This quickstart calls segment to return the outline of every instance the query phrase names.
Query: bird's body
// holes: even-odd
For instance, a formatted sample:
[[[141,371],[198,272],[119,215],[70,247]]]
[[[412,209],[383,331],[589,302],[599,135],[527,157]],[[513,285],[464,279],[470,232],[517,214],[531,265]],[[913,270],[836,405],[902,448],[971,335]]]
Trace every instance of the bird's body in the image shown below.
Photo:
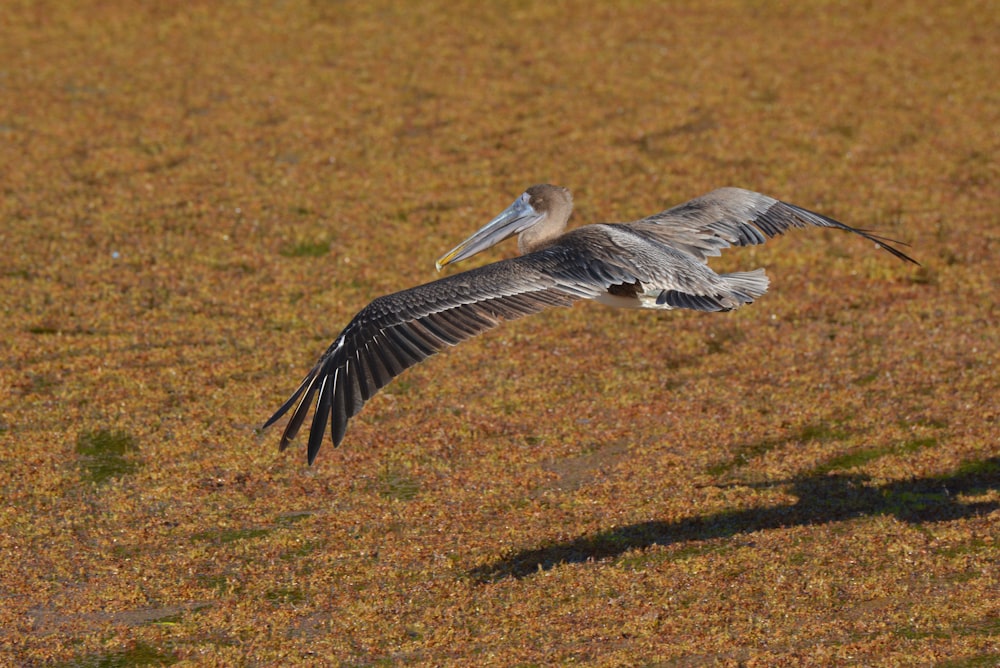
[[[793,227],[830,227],[849,231],[874,241],[902,260],[916,262],[882,238],[762,194],[734,188],[720,189],[652,216],[629,223],[587,225],[565,233],[573,204],[568,189],[542,184],[528,189],[504,212],[438,261],[438,267],[467,258],[517,233],[521,255],[378,298],[360,311],[322,356],[297,389],[264,426],[270,426],[295,405],[280,442],[283,450],[297,434],[316,396],[316,404],[309,436],[308,461],[314,460],[329,422],[334,446],[342,441],[348,422],[376,392],[402,372],[444,348],[484,332],[503,321],[526,316],[552,306],[568,306],[581,299],[592,299],[612,306],[663,309],[684,308],[705,311],[727,311],[752,302],[766,292],[769,283],[763,269],[717,275],[706,262],[726,247],[756,245]]]

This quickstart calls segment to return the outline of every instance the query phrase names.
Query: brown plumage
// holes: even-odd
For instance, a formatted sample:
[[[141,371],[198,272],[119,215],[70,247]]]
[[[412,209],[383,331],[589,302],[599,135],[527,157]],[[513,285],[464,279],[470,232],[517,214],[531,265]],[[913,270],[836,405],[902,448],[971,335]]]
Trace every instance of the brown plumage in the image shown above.
[[[296,437],[316,399],[307,450],[310,465],[318,454],[328,422],[334,446],[342,442],[348,422],[372,396],[399,374],[449,345],[454,345],[509,320],[532,314],[553,306],[568,306],[581,299],[593,299],[609,305],[659,309],[683,308],[706,311],[727,311],[749,303],[766,292],[769,282],[763,270],[718,274],[707,266],[707,259],[727,247],[759,244],[792,228],[815,226],[841,229],[871,240],[901,260],[917,263],[884,238],[759,193],[735,188],[719,189],[668,210],[630,223],[588,225],[565,233],[573,205],[569,190],[547,184],[529,188],[504,212],[438,261],[438,267],[470,257],[517,233],[521,255],[378,298],[359,312],[312,368],[292,395],[263,426],[267,428],[294,407],[279,444],[282,450]]]

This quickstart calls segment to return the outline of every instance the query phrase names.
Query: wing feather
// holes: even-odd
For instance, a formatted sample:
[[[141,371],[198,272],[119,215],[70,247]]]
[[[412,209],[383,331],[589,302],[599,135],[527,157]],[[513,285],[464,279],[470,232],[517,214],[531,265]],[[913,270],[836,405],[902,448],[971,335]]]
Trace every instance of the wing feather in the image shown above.
[[[718,275],[707,266],[707,258],[727,247],[757,245],[792,228],[813,226],[843,229],[875,242],[903,261],[917,262],[891,244],[898,243],[756,192],[725,187],[665,211],[631,223],[586,226],[562,235],[551,245],[522,257],[501,261],[376,299],[359,312],[322,356],[293,393],[263,426],[270,426],[290,410],[291,414],[280,441],[283,450],[298,433],[315,404],[308,442],[308,460],[311,465],[320,448],[328,424],[335,447],[343,440],[348,421],[383,387],[395,377],[434,354],[495,327],[503,321],[520,318],[551,307],[568,306],[581,299],[633,294],[648,306],[688,308],[705,311],[728,310],[752,301],[768,289],[763,270]]]
[[[721,188],[657,214],[622,225],[689,254],[703,262],[709,257],[719,255],[722,249],[731,246],[747,246],[765,243],[767,239],[780,235],[790,229],[813,226],[839,229],[856,234],[874,242],[901,260],[917,264],[915,260],[894,246],[906,244],[874,234],[866,230],[852,227],[828,217],[756,192],[735,188]]]
[[[611,279],[625,277],[617,267],[606,267],[581,255],[577,249],[556,247],[518,258],[502,261],[374,300],[354,318],[316,364],[293,394],[264,425],[269,427],[291,409],[291,416],[282,436],[282,448],[294,439],[315,404],[308,442],[308,462],[313,463],[328,425],[333,443],[338,446],[344,436],[348,420],[359,412],[365,403],[396,376],[430,356],[499,325],[503,321],[523,317],[553,306],[568,306],[579,299],[595,297],[606,290]]]

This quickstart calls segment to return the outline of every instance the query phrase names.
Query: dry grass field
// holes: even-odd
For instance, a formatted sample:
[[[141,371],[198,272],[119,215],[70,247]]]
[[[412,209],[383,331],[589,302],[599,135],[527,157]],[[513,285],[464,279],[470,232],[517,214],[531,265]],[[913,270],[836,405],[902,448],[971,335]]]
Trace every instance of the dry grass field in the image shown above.
[[[139,665],[310,665],[989,666],[1000,664],[1000,185],[1000,17],[993,2],[538,2],[78,2],[13,0],[0,15],[0,665],[108,667]],[[730,313],[622,311],[587,303],[507,324],[408,371],[366,406],[337,450],[327,445],[307,468],[303,442],[279,454],[279,429],[259,430],[343,326],[374,297],[436,278],[434,260],[539,181],[573,188],[576,224],[638,218],[726,184],[757,190],[903,241],[923,266],[906,265],[861,238],[825,230],[798,230],[761,247],[728,250],[712,267],[729,271],[767,267],[772,290],[752,306]],[[512,242],[449,272],[515,254]]]

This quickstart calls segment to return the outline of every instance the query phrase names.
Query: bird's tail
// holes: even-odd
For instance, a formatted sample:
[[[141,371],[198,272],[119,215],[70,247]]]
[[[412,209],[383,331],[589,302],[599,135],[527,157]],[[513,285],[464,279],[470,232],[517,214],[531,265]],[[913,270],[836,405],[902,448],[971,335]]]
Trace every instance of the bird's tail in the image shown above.
[[[744,304],[751,303],[757,298],[766,293],[770,282],[763,268],[752,271],[722,274],[720,275],[731,292],[727,296],[734,300],[733,308],[737,308]]]
[[[710,312],[729,311],[752,302],[767,291],[769,281],[763,269],[759,269],[749,272],[737,272],[714,276],[715,280],[707,293],[697,294],[692,292],[671,289],[660,292],[655,301],[655,308],[682,308]]]

